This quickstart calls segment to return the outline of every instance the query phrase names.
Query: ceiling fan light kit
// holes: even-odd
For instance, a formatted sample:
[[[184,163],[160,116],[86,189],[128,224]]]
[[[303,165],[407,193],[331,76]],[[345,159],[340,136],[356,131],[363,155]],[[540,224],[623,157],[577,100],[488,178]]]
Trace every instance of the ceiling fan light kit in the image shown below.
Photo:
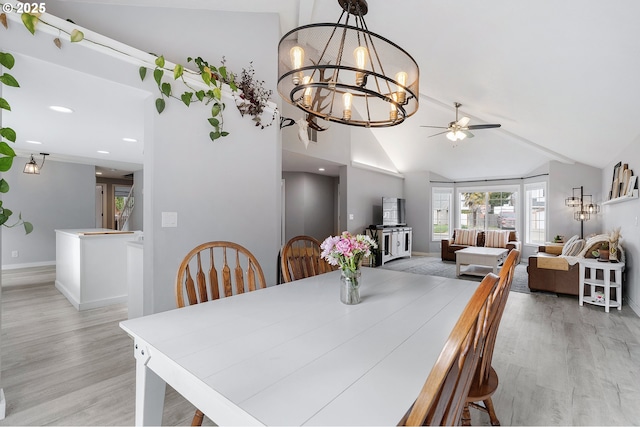
[[[366,0],[337,0],[343,10],[337,23],[321,23],[306,25],[293,29],[283,36],[279,43],[278,90],[283,99],[312,116],[349,125],[365,127],[387,127],[397,125],[418,111],[419,69],[415,60],[402,48],[385,38],[369,31],[363,17],[369,12]],[[352,114],[355,108],[361,119]]]
[[[483,129],[498,128],[502,126],[499,124],[491,124],[469,125],[470,118],[465,116],[459,119],[459,108],[463,105],[456,101],[454,104],[456,116],[455,117],[455,121],[450,122],[447,127],[439,126],[420,126],[430,128],[447,129],[443,131],[429,136],[430,137],[446,134],[446,136],[450,141],[454,142],[474,137],[474,134],[470,132],[470,130]]]

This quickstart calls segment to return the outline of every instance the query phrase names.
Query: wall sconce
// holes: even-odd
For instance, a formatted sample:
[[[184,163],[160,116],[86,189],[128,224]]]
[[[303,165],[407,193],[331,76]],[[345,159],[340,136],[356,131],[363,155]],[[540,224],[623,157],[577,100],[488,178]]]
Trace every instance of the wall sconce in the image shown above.
[[[38,165],[34,159],[33,154],[31,154],[29,162],[26,163],[24,168],[23,173],[30,174],[39,174],[40,170],[43,166],[45,162],[46,156],[50,155],[47,153],[41,153],[39,154],[43,156],[42,161],[42,162],[38,167]]]
[[[587,195],[583,194],[583,186],[572,189],[572,196],[565,199],[565,205],[577,209],[574,213],[574,218],[576,221],[580,221],[581,225],[580,234],[580,238],[583,238],[584,232],[584,221],[590,220],[591,214],[597,214],[600,210],[600,206],[594,203],[592,195]],[[589,197],[589,203],[586,203],[585,198]],[[576,195],[576,190],[579,190],[579,196]]]

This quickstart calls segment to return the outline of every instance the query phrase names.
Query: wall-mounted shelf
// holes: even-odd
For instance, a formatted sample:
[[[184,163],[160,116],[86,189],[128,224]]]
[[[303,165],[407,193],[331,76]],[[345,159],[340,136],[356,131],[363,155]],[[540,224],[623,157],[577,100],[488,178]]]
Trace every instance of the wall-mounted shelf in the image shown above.
[[[639,197],[639,191],[638,189],[634,189],[631,194],[630,194],[612,199],[601,203],[602,205],[606,205],[619,203],[633,199],[638,199]]]

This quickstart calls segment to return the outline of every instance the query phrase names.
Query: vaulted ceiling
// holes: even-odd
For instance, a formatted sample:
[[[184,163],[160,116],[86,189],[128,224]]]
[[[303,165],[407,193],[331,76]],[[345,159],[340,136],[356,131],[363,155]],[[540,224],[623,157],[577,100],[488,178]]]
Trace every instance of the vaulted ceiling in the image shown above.
[[[365,18],[369,29],[399,44],[415,58],[420,68],[420,109],[400,126],[370,131],[399,172],[427,170],[455,180],[523,176],[551,160],[582,163],[601,168],[616,158],[618,153],[640,135],[640,123],[632,118],[640,115],[640,78],[640,29],[636,22],[640,12],[640,2],[633,0],[486,0],[406,0],[400,1],[368,0],[369,12]],[[96,116],[81,119],[85,126],[70,132],[63,126],[65,118],[46,113],[53,118],[10,115],[6,119],[26,139],[49,139],[51,146],[35,147],[18,140],[17,148],[23,152],[49,151],[64,156],[90,158],[98,148],[88,144],[113,144],[114,160],[138,164],[142,163],[142,146],[123,144],[122,137],[138,133],[142,115],[133,108],[142,101],[140,93],[96,81],[97,77],[78,75],[28,59],[29,70],[39,69],[39,76],[20,75],[23,79],[57,83],[36,85],[37,97],[30,96],[24,84],[24,104],[33,106],[39,101],[54,102],[56,91],[69,93],[75,87],[82,93],[82,84],[103,84],[99,105],[86,105]],[[296,26],[314,22],[336,22],[341,10],[336,0],[233,0],[136,0],[111,2],[88,0],[51,1],[46,2],[49,12],[62,18],[72,17],[75,22],[135,47],[147,46],[154,35],[118,27],[119,22],[110,21],[91,11],[93,7],[141,6],[141,17],[155,8],[172,8],[279,14],[282,33]],[[462,103],[461,114],[469,116],[472,124],[501,123],[502,128],[476,131],[474,138],[453,144],[443,135],[430,138],[435,131],[420,125],[446,125],[455,118],[454,101]],[[189,31],[189,21],[180,21],[178,9],[172,27],[176,31]],[[82,133],[100,128],[105,141],[95,141]],[[114,93],[132,100],[131,104],[110,104]],[[35,133],[34,120],[49,131],[48,135]],[[162,47],[179,53],[180,45]],[[56,122],[61,125],[59,132],[54,130]],[[274,89],[276,81],[266,81]]]

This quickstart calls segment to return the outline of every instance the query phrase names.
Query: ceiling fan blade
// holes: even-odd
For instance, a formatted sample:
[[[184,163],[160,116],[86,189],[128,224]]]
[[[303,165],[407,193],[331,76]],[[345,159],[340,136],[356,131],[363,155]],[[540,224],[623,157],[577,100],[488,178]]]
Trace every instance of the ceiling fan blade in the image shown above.
[[[499,124],[480,124],[478,125],[473,125],[467,126],[467,129],[473,130],[476,129],[483,129],[498,128],[502,126]]]
[[[439,129],[448,129],[448,127],[439,126],[435,126],[421,125],[420,127],[434,128]]]
[[[470,120],[470,118],[465,116],[458,120],[457,124],[461,127],[466,127],[467,123],[468,124]]]
[[[428,136],[429,138],[444,134],[450,131],[447,130],[442,132],[441,132]]]

